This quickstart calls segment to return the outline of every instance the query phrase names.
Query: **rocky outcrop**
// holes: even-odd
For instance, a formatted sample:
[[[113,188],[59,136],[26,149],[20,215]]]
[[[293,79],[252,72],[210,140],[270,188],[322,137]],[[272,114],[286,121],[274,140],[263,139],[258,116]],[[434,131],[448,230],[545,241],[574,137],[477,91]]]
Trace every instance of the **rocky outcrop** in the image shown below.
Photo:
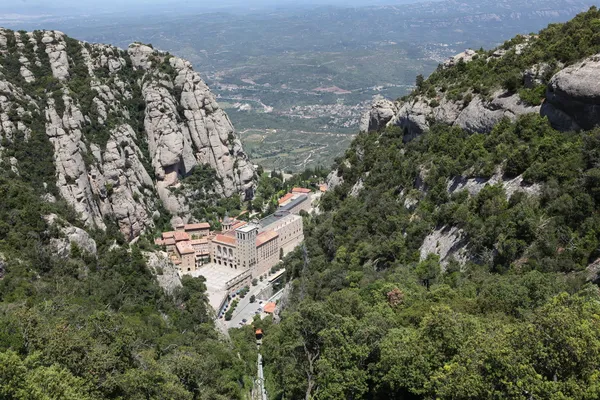
[[[559,130],[588,130],[600,124],[600,53],[566,68],[560,71],[552,77],[546,91],[546,98],[541,111],[542,115],[547,116],[552,125]]]
[[[467,49],[467,50],[449,58],[449,59],[444,62],[443,66],[447,68],[453,66],[462,61],[463,62],[467,62],[471,61],[476,54],[476,52],[475,51],[471,49]]]
[[[441,123],[459,127],[471,133],[489,133],[502,118],[514,120],[520,115],[530,113],[539,113],[540,106],[530,106],[522,102],[518,94],[501,90],[497,90],[489,96],[485,96],[469,91],[462,93],[462,99],[458,100],[450,99],[446,91],[439,87],[430,89],[427,94],[413,94],[405,101],[392,102],[379,98],[375,100],[370,109],[365,112],[362,118],[360,128],[362,132],[373,130],[379,130],[387,126],[398,126],[403,130],[405,140],[409,141],[429,130],[432,123]],[[534,66],[525,73],[523,77],[525,84],[531,87],[543,81],[550,68],[548,64],[540,64]],[[445,69],[454,68],[460,63],[468,63],[485,54],[468,49],[444,62],[439,68]],[[519,55],[528,47],[533,36],[522,36],[522,42],[510,49],[500,48],[495,51],[487,58],[487,62],[504,57],[510,50]]]
[[[360,193],[364,188],[364,183],[361,177],[359,179],[352,188],[350,192],[350,196],[354,197],[358,197]]]
[[[508,199],[515,193],[520,192],[535,196],[540,195],[542,186],[538,183],[528,184],[524,182],[521,175],[511,179],[505,179],[500,171],[497,171],[490,179],[480,178],[474,178],[456,177],[448,182],[447,189],[450,194],[465,190],[472,196],[476,196],[486,185],[492,185],[501,184],[505,192]]]
[[[28,141],[35,113],[41,113],[45,120],[47,138],[54,149],[54,162],[56,169],[56,185],[60,194],[75,210],[87,226],[104,228],[106,218],[115,219],[126,238],[135,239],[145,228],[153,226],[153,218],[162,204],[170,213],[184,221],[190,219],[186,195],[178,194],[181,180],[200,165],[209,165],[216,173],[214,196],[231,196],[239,193],[244,198],[251,198],[254,184],[254,170],[228,117],[218,105],[214,96],[189,62],[140,44],[134,44],[126,51],[107,45],[78,42],[57,31],[45,31],[32,33],[16,32],[0,29],[0,139],[13,140],[16,132],[23,132]],[[12,63],[4,66],[2,55],[10,52],[17,56],[21,65],[16,71],[22,79],[12,79]],[[33,86],[45,85],[38,90],[22,87],[22,80]],[[19,162],[7,162],[18,174]],[[53,82],[50,92],[45,82]]]
[[[398,111],[395,103],[381,97],[377,97],[371,105],[371,109],[363,114],[359,124],[359,131],[364,132],[377,131],[383,128],[394,116]]]
[[[168,61],[176,73],[173,84],[181,93],[179,98],[175,98],[163,82],[151,82],[143,86],[142,92],[146,102],[146,117],[144,123],[155,174],[158,180],[157,185],[158,192],[168,209],[173,212],[178,212],[181,205],[166,188],[175,184],[179,176],[186,175],[198,164],[208,164],[215,170],[221,179],[218,190],[226,196],[238,193],[251,195],[254,172],[253,168],[243,151],[240,140],[236,136],[232,125],[228,117],[218,105],[214,96],[198,74],[193,71],[190,63],[172,56]],[[147,46],[133,45],[129,50],[134,64],[144,68],[149,67]]]
[[[339,171],[340,170],[336,169],[331,172],[328,175],[326,179],[327,183],[327,190],[334,190],[335,188],[343,183],[343,177],[339,175]]]
[[[71,254],[72,245],[76,245],[81,250],[87,253],[95,256],[97,253],[97,248],[96,243],[85,230],[71,225],[54,214],[51,214],[43,217],[49,225],[56,225],[59,230],[59,237],[50,239],[50,246],[59,257],[68,258]]]
[[[398,126],[404,130],[406,141],[422,134],[429,129],[432,122],[437,122],[459,127],[471,133],[488,133],[504,117],[514,120],[520,115],[528,113],[539,113],[540,106],[528,106],[522,102],[518,94],[499,90],[492,94],[491,100],[484,99],[478,95],[473,96],[471,101],[467,104],[463,101],[452,101],[443,96],[434,102],[420,96],[403,103],[399,101],[397,105],[398,111],[387,124],[387,126]]]
[[[469,259],[467,248],[468,241],[465,233],[461,230],[455,227],[442,227],[431,232],[425,239],[420,248],[420,259],[425,260],[429,254],[434,254],[440,257],[440,263],[444,271],[450,260],[454,260],[464,265]]]
[[[146,260],[146,265],[156,277],[158,283],[167,294],[172,294],[174,290],[182,286],[180,278],[176,268],[169,260],[167,252],[144,252],[143,254]]]

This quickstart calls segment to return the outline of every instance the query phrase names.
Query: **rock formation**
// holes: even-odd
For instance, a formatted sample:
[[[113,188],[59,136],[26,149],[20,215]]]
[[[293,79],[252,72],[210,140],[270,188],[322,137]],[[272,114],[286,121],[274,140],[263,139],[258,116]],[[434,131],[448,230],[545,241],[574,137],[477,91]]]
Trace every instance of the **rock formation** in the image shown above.
[[[491,100],[485,99],[478,95],[473,96],[472,100],[468,103],[449,100],[448,98],[440,94],[437,104],[421,96],[417,96],[407,101],[399,101],[382,109],[383,101],[379,99],[363,117],[363,121],[372,121],[369,125],[361,124],[361,131],[377,130],[387,126],[398,126],[404,130],[406,139],[409,140],[427,131],[433,121],[457,126],[471,133],[489,133],[497,123],[504,117],[514,120],[520,115],[527,113],[538,113],[541,108],[527,105],[521,102],[518,94],[498,90],[491,96]],[[392,117],[388,118],[392,112]],[[368,129],[363,128],[368,125]]]
[[[589,130],[600,123],[600,53],[573,65],[565,68],[553,76],[547,88],[546,99],[541,111],[542,115],[547,116],[554,127],[561,130],[578,130],[582,129]]]
[[[57,31],[16,32],[0,29],[0,138],[12,141],[21,132],[27,141],[39,115],[45,120],[45,132],[54,149],[55,179],[58,192],[75,210],[89,227],[105,228],[105,218],[115,219],[126,238],[133,239],[154,222],[152,217],[164,206],[175,218],[189,219],[185,195],[176,194],[182,178],[190,174],[197,165],[208,165],[216,172],[215,195],[251,197],[254,183],[254,170],[228,117],[219,107],[214,96],[189,62],[141,44],[134,44],[126,51],[107,45],[79,42]],[[19,173],[19,160],[10,160],[10,168]]]
[[[391,120],[398,111],[395,103],[391,101],[379,96],[373,102],[370,110],[365,113],[361,118],[359,128],[361,132],[367,132],[380,130],[382,128]]]

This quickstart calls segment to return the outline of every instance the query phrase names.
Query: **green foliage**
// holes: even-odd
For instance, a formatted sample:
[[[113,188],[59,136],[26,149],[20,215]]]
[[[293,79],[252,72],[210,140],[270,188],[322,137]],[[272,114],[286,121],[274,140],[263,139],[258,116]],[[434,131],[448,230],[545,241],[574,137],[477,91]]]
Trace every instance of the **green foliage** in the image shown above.
[[[459,61],[452,67],[441,66],[426,80],[417,78],[417,87],[413,94],[427,94],[430,88],[443,88],[451,100],[460,100],[461,94],[471,90],[486,96],[494,90],[502,88],[510,92],[518,92],[525,103],[538,106],[545,95],[541,88],[523,89],[523,72],[536,65],[545,64],[549,66],[543,78],[546,82],[557,71],[559,63],[569,65],[582,59],[600,52],[600,12],[594,5],[586,12],[581,13],[571,20],[563,24],[552,24],[540,31],[538,35],[526,38],[520,35],[504,43],[499,49],[506,52],[501,58],[494,54],[494,50],[489,51],[479,50],[470,62]]]
[[[262,346],[269,391],[276,398],[349,398],[482,399],[493,398],[593,398],[597,395],[596,369],[600,364],[597,317],[598,288],[585,283],[584,268],[600,256],[600,221],[596,215],[600,205],[600,174],[598,170],[600,130],[569,134],[554,130],[544,118],[528,114],[515,122],[501,121],[490,134],[469,134],[457,128],[437,125],[417,139],[404,144],[402,131],[391,127],[381,133],[360,133],[337,166],[344,183],[324,194],[320,205],[324,213],[305,217],[306,259],[301,249],[290,254],[282,263],[293,280],[292,298],[281,316],[281,323],[267,330]],[[470,260],[463,265],[451,259],[442,264],[436,255],[420,258],[420,248],[425,238],[434,228],[447,232],[452,226],[462,230]],[[519,177],[531,195],[517,191],[509,195],[502,184],[483,184],[495,173],[507,180]],[[449,190],[468,179],[482,183],[479,191]],[[364,187],[357,197],[347,195],[358,180],[363,179]],[[416,202],[406,207],[408,198]]]
[[[200,279],[183,278],[182,287],[170,296],[164,294],[148,270],[144,256],[138,247],[127,245],[114,222],[106,220],[107,230],[92,233],[98,248],[98,257],[86,253],[79,245],[71,244],[69,258],[59,258],[53,249],[52,240],[61,239],[60,227],[68,221],[77,224],[76,217],[64,203],[44,203],[29,180],[1,173],[0,180],[0,246],[5,275],[0,281],[0,366],[0,397],[10,399],[182,398],[241,398],[246,375],[252,366],[237,359],[233,347],[219,341],[215,333],[206,299],[204,282]],[[51,226],[41,217],[53,213],[60,217]]]

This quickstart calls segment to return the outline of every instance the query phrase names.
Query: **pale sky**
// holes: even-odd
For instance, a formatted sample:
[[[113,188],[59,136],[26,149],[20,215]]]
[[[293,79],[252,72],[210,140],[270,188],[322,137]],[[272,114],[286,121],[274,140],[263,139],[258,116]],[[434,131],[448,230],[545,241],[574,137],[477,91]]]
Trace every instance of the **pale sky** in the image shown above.
[[[9,13],[33,15],[48,14],[63,14],[67,15],[103,12],[139,12],[150,13],[163,10],[176,11],[213,11],[221,9],[254,8],[277,6],[327,5],[348,6],[361,6],[420,2],[425,0],[213,0],[209,1],[205,0],[11,0],[0,0],[0,13]]]

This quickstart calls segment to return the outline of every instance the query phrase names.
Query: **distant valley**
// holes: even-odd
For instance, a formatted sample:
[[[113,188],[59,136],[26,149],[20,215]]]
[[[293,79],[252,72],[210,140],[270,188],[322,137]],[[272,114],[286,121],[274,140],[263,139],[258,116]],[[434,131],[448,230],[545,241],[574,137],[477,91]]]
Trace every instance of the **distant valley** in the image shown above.
[[[123,48],[136,41],[148,43],[191,61],[215,93],[219,102],[229,115],[253,161],[266,167],[294,172],[318,165],[327,166],[345,150],[358,129],[358,120],[376,95],[394,99],[411,92],[418,73],[429,75],[443,59],[469,48],[492,47],[516,34],[535,31],[552,22],[565,21],[591,5],[590,1],[536,0],[525,3],[512,0],[499,1],[450,1],[352,8],[315,6],[299,9],[285,8],[236,14],[222,12],[178,17],[172,12],[167,17],[157,16],[122,17],[106,15],[89,18],[55,20],[45,19],[44,24],[92,42],[111,43]],[[40,26],[38,21],[7,23],[12,28]]]

